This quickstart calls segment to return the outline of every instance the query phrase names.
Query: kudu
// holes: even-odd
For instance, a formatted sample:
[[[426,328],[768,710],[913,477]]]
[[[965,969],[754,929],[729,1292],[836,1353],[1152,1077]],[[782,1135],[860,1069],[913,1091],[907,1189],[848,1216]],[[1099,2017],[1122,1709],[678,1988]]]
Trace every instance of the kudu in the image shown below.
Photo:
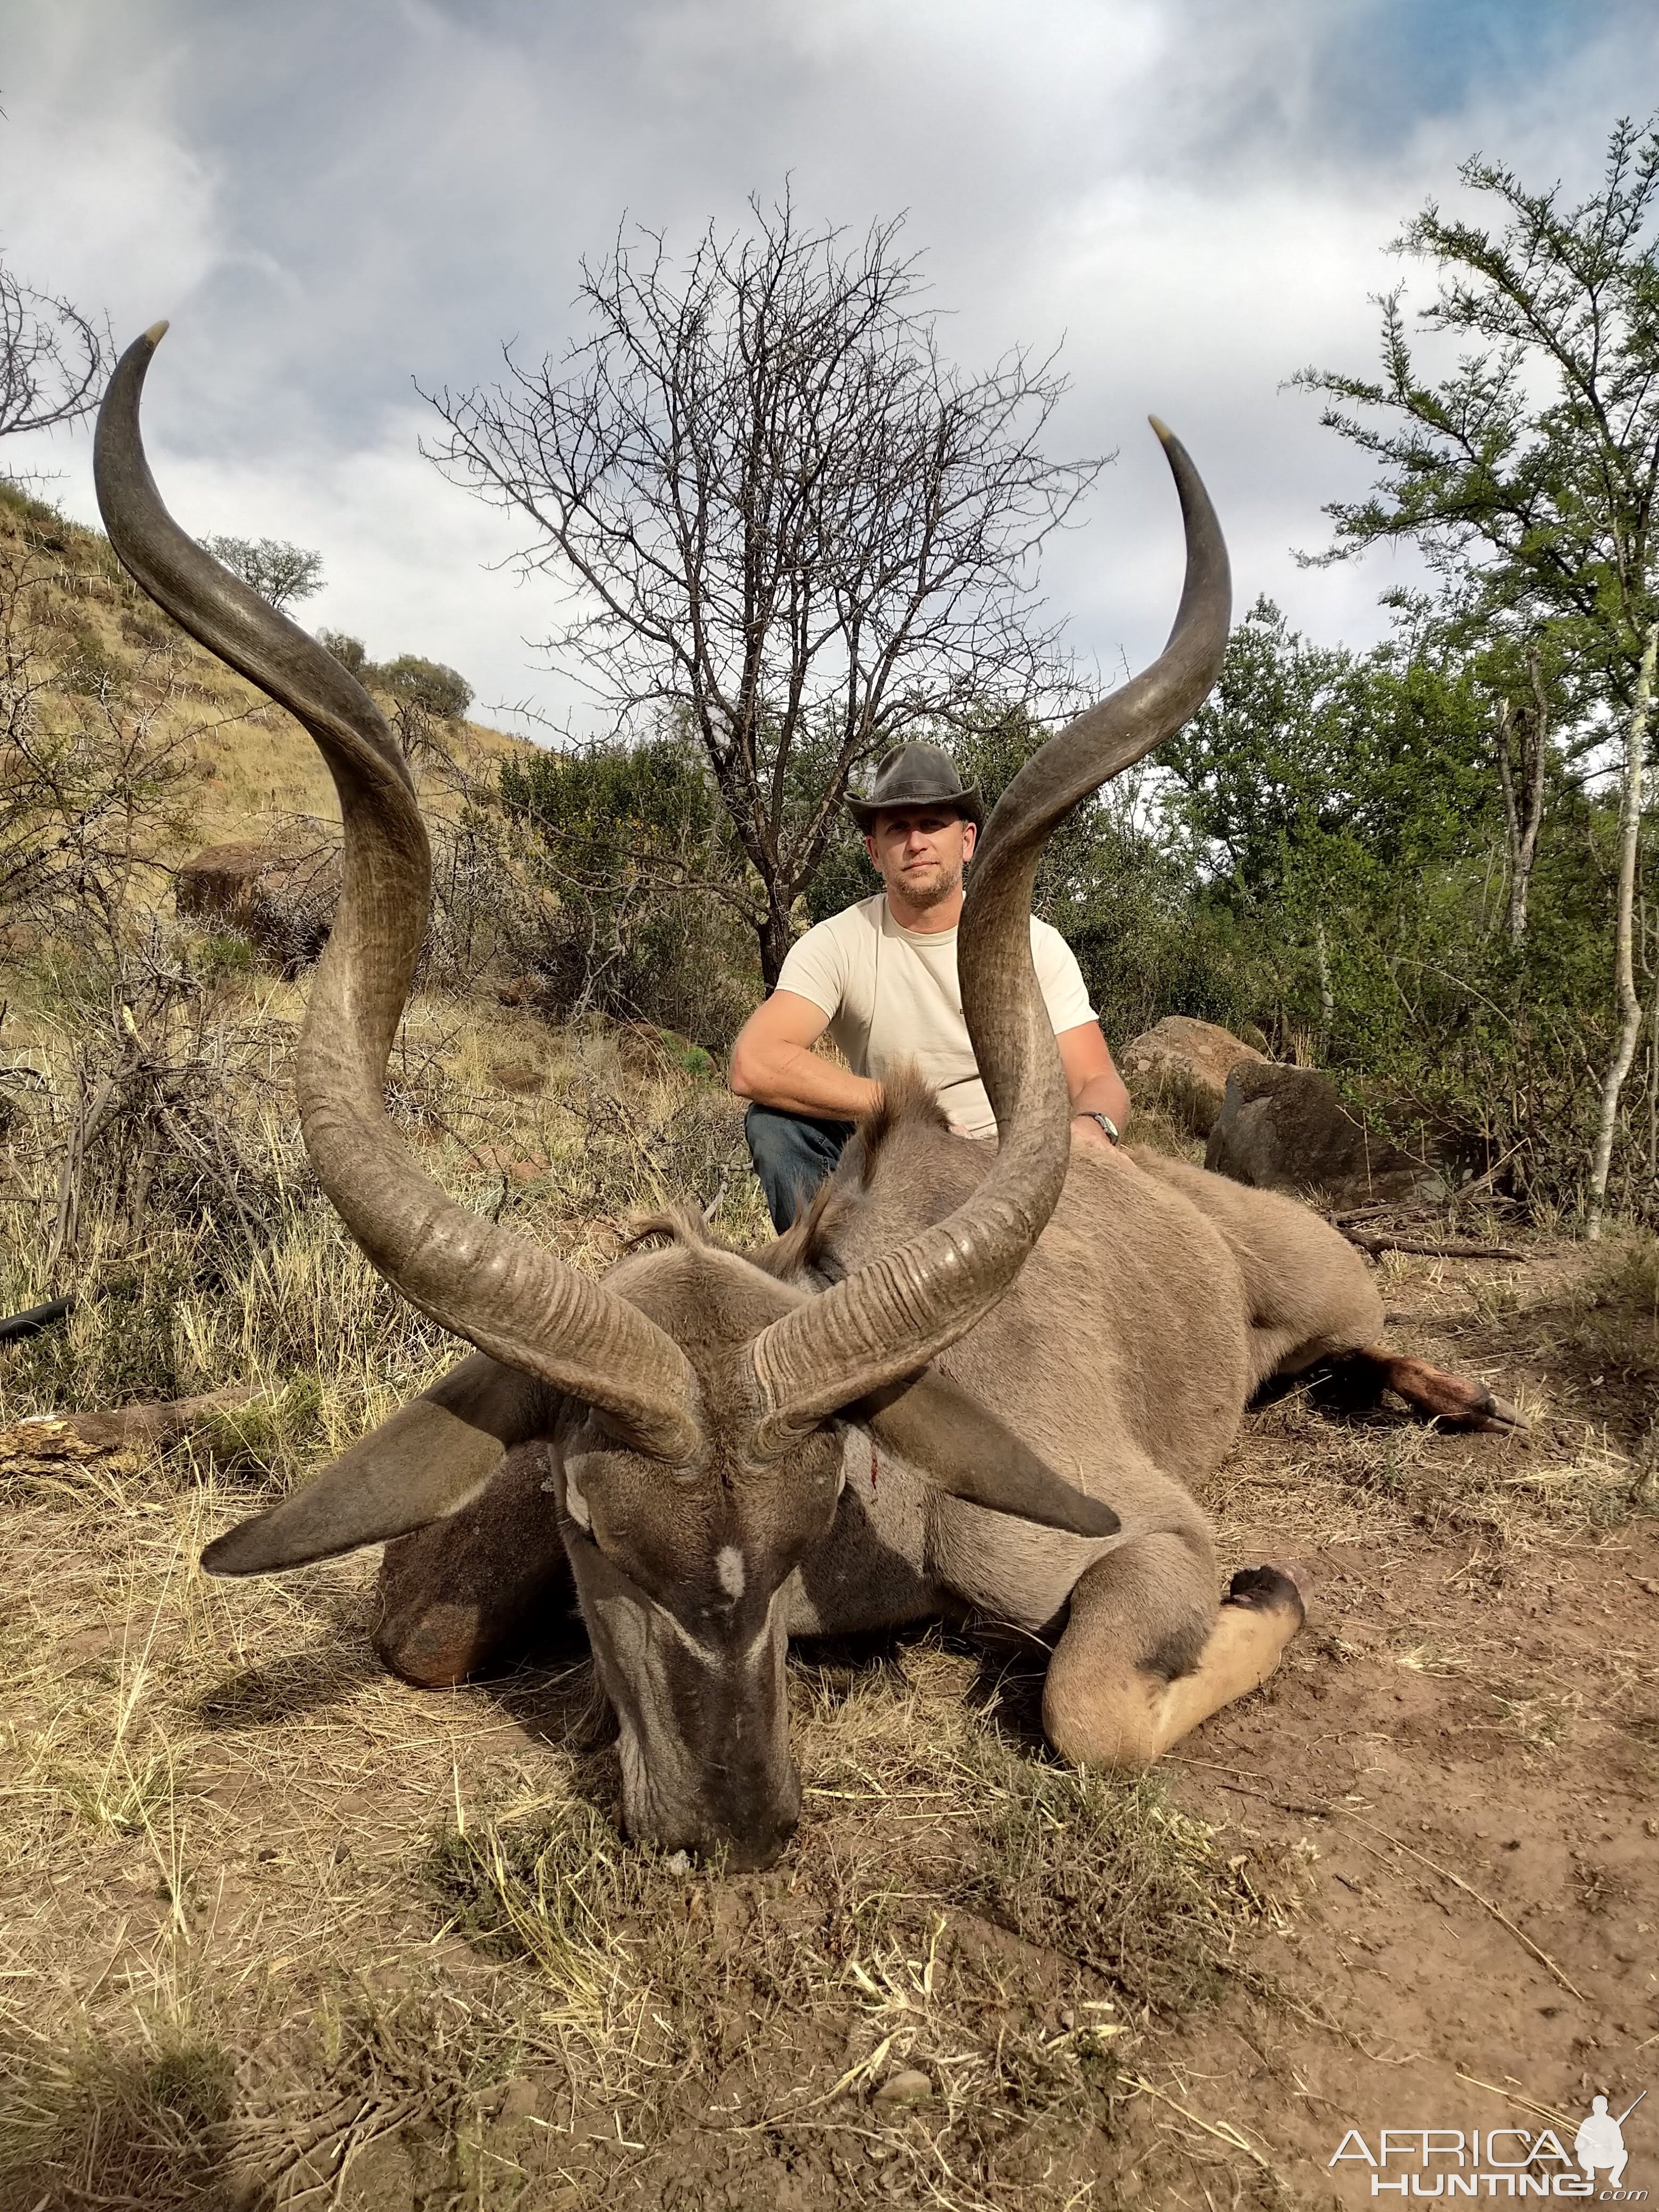
[[[112,546],[145,591],[210,650],[288,708],[312,734],[334,776],[344,822],[343,889],[298,1044],[295,1077],[305,1143],[324,1190],[381,1275],[477,1352],[301,1491],[208,1546],[203,1565],[217,1575],[269,1573],[383,1541],[381,1654],[411,1680],[449,1682],[509,1653],[568,1604],[568,1577],[619,1730],[624,1822],[635,1836],[769,1863],[794,1827],[800,1794],[787,1740],[785,1653],[790,1634],[878,1628],[941,1611],[989,1618],[1057,1639],[1046,1678],[1044,1724],[1056,1748],[1078,1760],[1140,1763],[1270,1673],[1303,1615],[1294,1580],[1272,1567],[1240,1573],[1218,1605],[1211,1537],[1187,1486],[1215,1468],[1259,1382],[1330,1360],[1445,1415],[1502,1427],[1516,1418],[1480,1389],[1373,1351],[1382,1313],[1359,1255],[1303,1207],[1151,1154],[1070,1157],[1065,1079],[1028,951],[1030,885],[1048,833],[1085,796],[1182,726],[1213,684],[1229,624],[1228,559],[1211,503],[1182,447],[1158,425],[1186,519],[1187,580],[1170,643],[1153,666],[1049,741],[1009,787],[982,841],[959,937],[963,1006],[1000,1132],[996,1148],[953,1137],[920,1083],[894,1083],[803,1223],[755,1255],[723,1249],[690,1212],[597,1282],[453,1201],[420,1168],[386,1120],[382,1082],[428,915],[429,852],[406,765],[368,696],[339,663],[190,541],[162,507],[140,443],[139,394],[162,324],[122,356],[99,417],[97,489]]]

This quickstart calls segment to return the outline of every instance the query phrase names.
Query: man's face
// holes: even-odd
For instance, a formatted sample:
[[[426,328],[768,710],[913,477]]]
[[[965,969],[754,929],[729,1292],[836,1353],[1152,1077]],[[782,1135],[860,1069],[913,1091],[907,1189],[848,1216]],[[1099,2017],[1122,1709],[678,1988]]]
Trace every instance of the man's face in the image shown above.
[[[889,893],[912,908],[924,910],[938,905],[960,890],[965,865],[974,851],[977,833],[975,824],[945,808],[885,809],[876,816],[873,830],[866,836],[866,849]]]

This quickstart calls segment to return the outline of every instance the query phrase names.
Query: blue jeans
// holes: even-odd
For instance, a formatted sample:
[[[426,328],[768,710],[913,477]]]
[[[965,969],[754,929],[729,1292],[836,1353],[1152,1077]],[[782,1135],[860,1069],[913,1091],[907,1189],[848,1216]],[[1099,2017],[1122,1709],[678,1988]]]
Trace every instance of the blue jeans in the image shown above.
[[[825,1120],[788,1113],[751,1103],[745,1115],[745,1133],[755,1171],[762,1187],[775,1227],[781,1234],[805,1206],[834,1167],[855,1125],[851,1121]]]

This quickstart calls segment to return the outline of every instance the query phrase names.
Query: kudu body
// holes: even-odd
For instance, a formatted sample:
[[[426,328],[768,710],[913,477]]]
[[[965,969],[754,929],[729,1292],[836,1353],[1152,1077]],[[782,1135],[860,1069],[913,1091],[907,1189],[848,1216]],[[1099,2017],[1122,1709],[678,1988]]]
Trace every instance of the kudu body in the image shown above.
[[[1049,742],[1005,794],[983,840],[958,939],[963,1009],[1001,1133],[995,1147],[952,1137],[922,1085],[894,1084],[803,1223],[756,1255],[724,1249],[688,1213],[595,1284],[536,1244],[465,1212],[427,1177],[386,1121],[383,1074],[424,932],[429,890],[427,841],[404,764],[375,708],[343,667],[196,547],[167,516],[143,457],[138,395],[162,325],[123,355],[99,418],[97,485],[112,545],[143,586],[203,643],[292,711],[319,744],[339,789],[345,836],[343,890],[295,1055],[301,1127],[320,1182],[368,1258],[417,1305],[477,1350],[292,1498],[208,1547],[210,1572],[260,1574],[385,1541],[380,1650],[411,1680],[447,1683],[521,1649],[575,1597],[619,1728],[625,1823],[636,1836],[767,1863],[793,1828],[799,1794],[788,1744],[783,1661],[790,1635],[876,1628],[941,1611],[1013,1624],[1057,1640],[1046,1680],[1044,1723],[1057,1748],[1077,1759],[1139,1763],[1268,1674],[1303,1614],[1294,1581],[1271,1567],[1243,1572],[1218,1606],[1211,1538],[1188,1486],[1215,1468],[1260,1382],[1329,1360],[1444,1415],[1502,1427],[1516,1418],[1481,1390],[1376,1351],[1382,1309],[1359,1255],[1304,1208],[1153,1155],[1070,1158],[1066,1084],[1028,952],[1030,884],[1048,833],[1079,800],[1182,725],[1213,683],[1227,632],[1230,583],[1220,530],[1191,462],[1160,427],[1187,522],[1187,583],[1171,640],[1153,667]]]

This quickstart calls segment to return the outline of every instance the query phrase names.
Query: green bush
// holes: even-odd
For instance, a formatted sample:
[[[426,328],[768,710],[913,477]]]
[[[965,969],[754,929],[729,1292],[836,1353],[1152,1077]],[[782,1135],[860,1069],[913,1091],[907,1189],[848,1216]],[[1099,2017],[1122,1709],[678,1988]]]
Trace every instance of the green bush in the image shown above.
[[[607,744],[504,758],[498,771],[498,793],[509,819],[524,835],[531,866],[546,893],[525,951],[551,1011],[562,1018],[591,1012],[651,1023],[723,1052],[762,994],[754,933],[736,902],[744,882],[740,855],[720,802],[693,746],[672,734],[640,745]]]
[[[367,665],[356,671],[397,701],[439,720],[455,721],[464,719],[474,696],[471,685],[452,667],[406,653],[384,665]]]
[[[324,629],[318,633],[318,641],[349,672],[361,679],[370,665],[363,641],[343,632]]]

